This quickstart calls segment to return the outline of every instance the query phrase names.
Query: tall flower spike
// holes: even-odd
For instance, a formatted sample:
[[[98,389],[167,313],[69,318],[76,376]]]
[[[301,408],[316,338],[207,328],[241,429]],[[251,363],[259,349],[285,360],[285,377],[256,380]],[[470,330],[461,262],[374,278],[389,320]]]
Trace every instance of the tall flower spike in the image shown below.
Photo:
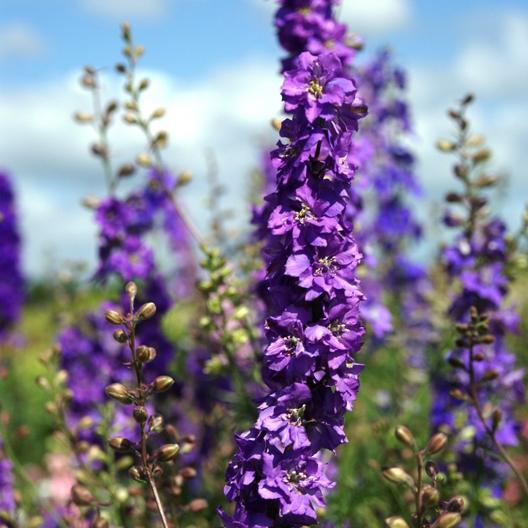
[[[505,339],[508,333],[517,330],[518,316],[514,310],[506,305],[506,298],[510,285],[507,269],[512,249],[506,238],[506,226],[499,218],[489,218],[486,190],[493,187],[495,180],[484,170],[483,164],[491,156],[479,137],[471,135],[465,111],[472,98],[466,96],[459,108],[448,113],[458,127],[458,139],[454,142],[444,140],[437,143],[440,150],[456,153],[458,159],[454,169],[455,176],[463,185],[463,191],[449,193],[446,198],[449,206],[443,221],[448,227],[459,230],[452,243],[443,250],[442,263],[448,276],[458,287],[452,293],[448,314],[453,324],[457,325],[459,336],[447,358],[451,367],[444,378],[437,375],[434,381],[435,391],[432,419],[433,427],[446,426],[459,432],[457,416],[463,413],[466,427],[457,444],[459,467],[466,477],[477,481],[479,486],[501,489],[505,478],[505,462],[517,473],[503,446],[517,445],[519,425],[514,416],[515,406],[524,400],[523,371],[515,367],[515,358],[508,349]],[[489,456],[488,449],[495,451],[502,459]],[[522,476],[517,474],[527,493],[528,487]]]
[[[344,416],[347,410],[351,410],[359,387],[359,374],[363,366],[355,362],[355,356],[361,346],[364,333],[359,317],[359,305],[362,299],[355,270],[361,259],[346,213],[355,166],[351,162],[352,136],[360,116],[354,82],[344,74],[342,63],[337,55],[329,52],[316,56],[306,51],[300,55],[293,68],[285,73],[282,94],[289,117],[283,122],[280,132],[282,138],[272,156],[277,175],[275,191],[266,197],[268,216],[264,252],[268,270],[263,285],[268,300],[267,345],[263,360],[263,375],[269,394],[259,407],[259,415],[254,428],[236,436],[237,450],[227,469],[225,493],[228,499],[236,503],[233,517],[220,512],[226,527],[298,527],[316,523],[317,509],[324,507],[326,491],[335,485],[325,475],[325,466],[320,456],[322,450],[334,450],[345,441]]]

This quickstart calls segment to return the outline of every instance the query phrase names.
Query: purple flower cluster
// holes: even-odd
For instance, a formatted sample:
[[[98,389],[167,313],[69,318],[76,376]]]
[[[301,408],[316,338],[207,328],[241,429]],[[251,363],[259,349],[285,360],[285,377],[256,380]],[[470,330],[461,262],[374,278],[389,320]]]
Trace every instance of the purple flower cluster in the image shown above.
[[[12,462],[4,456],[3,451],[2,439],[0,437],[0,515],[2,512],[3,512],[11,517],[15,514],[15,510],[16,506],[14,494],[14,484]],[[1,515],[0,516],[0,527],[9,526],[2,522]]]
[[[410,133],[409,107],[403,97],[405,86],[405,74],[400,68],[393,66],[390,53],[384,50],[359,71],[360,85],[359,90],[370,111],[358,136],[358,150],[363,154],[359,162],[361,178],[365,187],[365,200],[373,214],[361,213],[361,237],[366,255],[366,277],[364,281],[367,301],[362,308],[363,317],[371,324],[375,337],[381,337],[392,328],[391,317],[383,303],[382,295],[391,300],[400,321],[405,322],[405,346],[413,363],[423,365],[423,350],[432,337],[428,314],[428,304],[427,297],[431,288],[424,267],[413,261],[408,254],[413,245],[420,241],[422,234],[421,226],[413,213],[412,201],[421,195],[421,190],[414,172],[414,157],[402,141],[403,136]]]
[[[243,527],[301,526],[316,523],[316,510],[324,505],[325,493],[334,485],[325,474],[326,465],[321,460],[322,449],[333,451],[345,441],[344,416],[347,410],[351,410],[358,391],[361,365],[355,362],[355,356],[362,343],[364,332],[359,316],[359,304],[363,297],[354,271],[361,259],[346,213],[355,166],[351,162],[352,137],[360,115],[355,84],[344,72],[340,59],[334,53],[323,53],[318,56],[305,52],[300,55],[293,69],[285,72],[282,94],[286,109],[292,116],[283,122],[280,133],[282,138],[272,156],[277,178],[275,191],[266,197],[268,215],[264,254],[267,270],[264,283],[269,315],[266,325],[267,346],[263,358],[263,378],[270,392],[258,406],[258,419],[252,429],[236,437],[237,450],[227,469],[225,493],[228,499],[236,502],[234,516],[220,513],[226,526]]]
[[[157,353],[155,360],[150,365],[149,374],[153,376],[164,374],[173,358],[174,352],[173,346],[164,335],[161,326],[162,318],[172,306],[172,297],[169,290],[169,281],[165,280],[154,257],[154,251],[147,238],[155,231],[165,233],[174,260],[178,267],[171,275],[178,279],[179,288],[175,283],[174,292],[183,295],[188,294],[194,281],[194,265],[191,246],[184,226],[171,194],[176,180],[168,173],[152,171],[144,188],[129,194],[123,199],[111,196],[103,200],[96,209],[96,221],[99,228],[99,268],[96,275],[102,281],[116,276],[123,283],[131,280],[142,281],[140,302],[153,301],[157,308],[156,316],[142,324],[138,334],[138,344],[143,343],[156,349]],[[106,302],[97,313],[90,314],[77,325],[66,328],[58,337],[62,352],[61,367],[69,373],[69,387],[72,391],[73,397],[69,418],[73,427],[84,416],[91,416],[95,425],[80,434],[93,437],[94,428],[103,419],[97,407],[108,400],[103,390],[111,382],[128,380],[131,371],[123,366],[127,359],[123,346],[116,343],[112,337],[112,329],[106,322],[103,315],[109,306]],[[122,430],[128,423],[122,423],[121,416],[115,416],[114,426]],[[129,300],[123,298],[120,302],[126,307]]]
[[[21,242],[18,230],[13,188],[7,174],[0,171],[0,297],[2,301],[0,305],[0,340],[5,340],[8,336],[10,331],[19,318],[24,298],[24,280],[21,272],[20,253]]]
[[[448,276],[460,283],[460,288],[451,299],[449,315],[452,320],[459,323],[465,323],[469,320],[470,308],[475,307],[480,314],[489,314],[489,330],[494,339],[494,343],[475,346],[473,353],[479,360],[474,363],[475,382],[478,400],[483,403],[492,403],[501,410],[501,419],[497,426],[496,438],[503,445],[514,445],[518,443],[519,424],[514,415],[515,407],[524,401],[523,370],[515,367],[515,357],[508,349],[505,336],[518,330],[519,318],[513,307],[506,306],[505,299],[509,289],[509,279],[506,273],[508,254],[505,225],[500,219],[493,218],[479,224],[472,230],[463,230],[443,252],[442,261]],[[446,377],[437,379],[434,385],[435,393],[432,415],[433,427],[447,426],[456,431],[460,422],[457,416],[464,415],[466,427],[471,427],[474,434],[470,438],[467,434],[457,445],[460,466],[468,474],[474,474],[478,467],[481,471],[481,478],[487,479],[487,484],[500,483],[504,477],[504,465],[497,459],[489,456],[490,440],[474,407],[452,397],[453,390],[467,391],[471,382],[469,373],[464,369],[455,369]],[[449,357],[468,365],[470,351],[461,345],[450,352]]]
[[[279,0],[279,8],[275,17],[275,23],[280,44],[290,55],[282,61],[283,71],[291,70],[295,65],[296,58],[304,51],[308,51],[314,55],[325,54],[331,52],[341,60],[343,65],[349,65],[355,54],[354,48],[361,44],[348,33],[346,25],[338,22],[334,17],[333,8],[340,3],[340,0]]]

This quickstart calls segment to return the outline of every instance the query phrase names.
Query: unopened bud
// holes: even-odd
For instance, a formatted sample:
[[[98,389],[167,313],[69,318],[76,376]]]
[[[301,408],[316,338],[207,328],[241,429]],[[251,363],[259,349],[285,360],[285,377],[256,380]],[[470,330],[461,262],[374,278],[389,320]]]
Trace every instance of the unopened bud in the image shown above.
[[[165,108],[161,107],[155,109],[151,116],[151,119],[155,119],[162,118],[165,114],[166,112]]]
[[[158,459],[161,461],[168,461],[174,458],[178,454],[180,450],[180,446],[177,444],[165,444],[159,449],[158,454]]]
[[[174,383],[174,379],[169,376],[163,375],[164,376],[159,376],[154,380],[153,385],[154,391],[159,393],[160,392],[164,392],[168,390]]]
[[[150,83],[150,82],[148,78],[145,78],[141,80],[139,84],[139,90],[142,91],[147,89]]]
[[[465,499],[461,496],[454,496],[448,503],[447,508],[449,512],[451,512],[460,513],[464,511],[466,504],[466,503]]]
[[[490,159],[490,158],[492,154],[490,150],[485,148],[483,148],[474,154],[472,158],[473,162],[476,164],[482,163]]]
[[[502,420],[503,416],[503,415],[502,411],[498,408],[496,408],[492,413],[492,428],[494,432],[497,430]]]
[[[395,435],[398,440],[402,443],[410,447],[412,447],[416,444],[412,432],[405,426],[398,426],[395,430]]]
[[[198,498],[193,500],[188,504],[186,509],[192,513],[196,513],[200,512],[204,510],[208,507],[208,503],[205,499],[201,498]]]
[[[148,413],[147,409],[143,406],[139,406],[134,408],[133,414],[134,418],[137,422],[141,424],[146,422],[148,418]]]
[[[454,143],[446,139],[439,139],[436,143],[436,145],[437,149],[443,152],[450,152],[454,150],[455,150],[456,146]]]
[[[184,478],[186,479],[193,478],[197,475],[197,470],[192,467],[188,466],[183,468],[180,471],[180,475]]]
[[[453,528],[457,526],[462,521],[460,514],[456,513],[449,512],[441,515],[438,519],[433,525],[433,528]]]
[[[136,466],[132,466],[129,470],[129,476],[134,480],[140,482],[142,482],[146,479],[144,479],[142,471],[137,467]]]
[[[382,473],[385,479],[391,482],[400,484],[402,483],[411,486],[414,484],[413,478],[400,467],[391,467],[383,470]]]
[[[133,114],[132,113],[128,113],[123,116],[123,119],[126,123],[131,124],[136,124],[138,121],[137,117]]]
[[[132,443],[127,438],[121,437],[115,437],[110,439],[109,443],[110,447],[116,451],[121,452],[125,452],[130,451],[132,447]]]
[[[133,164],[129,163],[125,163],[127,164],[124,164],[119,168],[118,175],[121,178],[130,176],[135,172],[135,168]]]
[[[427,445],[426,450],[429,454],[436,454],[443,450],[446,445],[448,440],[447,436],[443,433],[438,433],[433,435],[429,441]]]
[[[401,517],[394,516],[386,519],[385,520],[386,525],[390,528],[409,528],[409,526],[405,520]]]
[[[432,486],[428,485],[423,488],[422,493],[422,499],[426,505],[431,506],[438,504],[440,499],[440,495],[438,490]]]
[[[425,469],[426,473],[429,477],[434,478],[438,471],[435,463],[431,461],[427,461],[425,465]]]
[[[78,506],[87,506],[93,503],[95,499],[91,492],[86,488],[79,484],[75,484],[71,490],[71,496],[74,503]]]
[[[156,306],[153,302],[149,302],[144,304],[138,309],[137,313],[137,317],[140,319],[149,319],[153,317],[155,315],[156,311]]]
[[[125,290],[129,297],[131,298],[135,298],[138,290],[136,285],[133,281],[129,281],[125,286]]]
[[[124,343],[127,341],[128,337],[125,331],[121,329],[120,329],[113,332],[113,339],[119,343]]]
[[[279,131],[281,127],[282,123],[281,119],[279,118],[273,118],[271,121],[271,126],[277,131]]]
[[[110,323],[110,324],[119,325],[123,323],[124,322],[123,315],[117,311],[115,310],[109,310],[105,312],[105,317],[106,321]]]
[[[97,517],[93,522],[92,524],[92,528],[109,528],[109,522],[105,519],[101,517]]]
[[[128,390],[123,384],[118,383],[114,383],[109,385],[105,388],[105,392],[107,396],[116,400],[122,403],[127,404],[131,403],[133,400],[132,396]]]
[[[157,433],[162,431],[163,429],[164,420],[162,416],[160,415],[154,415],[156,416],[151,416],[149,420],[150,426],[150,430]]]
[[[74,114],[74,118],[76,122],[82,124],[89,123],[93,121],[93,117],[91,114],[83,112],[77,112]]]
[[[192,172],[188,170],[183,170],[179,175],[177,180],[177,184],[178,186],[182,186],[188,184],[192,179]]]
[[[130,26],[128,22],[124,22],[121,26],[122,38],[127,41],[130,40],[131,36]]]
[[[136,160],[138,164],[144,167],[149,167],[152,165],[152,161],[151,157],[147,154],[146,153],[142,153],[137,156]]]
[[[494,369],[489,369],[491,370],[486,371],[480,379],[481,382],[486,382],[496,380],[499,375],[498,371]]]
[[[154,360],[157,354],[156,349],[142,345],[141,346],[137,348],[137,358],[140,362],[145,363],[146,363],[150,362]]]

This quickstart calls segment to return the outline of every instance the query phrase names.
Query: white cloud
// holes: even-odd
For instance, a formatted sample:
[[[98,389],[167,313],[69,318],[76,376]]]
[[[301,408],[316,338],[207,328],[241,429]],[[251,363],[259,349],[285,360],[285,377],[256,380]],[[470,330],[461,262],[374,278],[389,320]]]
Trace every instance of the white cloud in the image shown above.
[[[104,178],[99,165],[87,152],[87,146],[95,139],[89,126],[80,127],[72,122],[71,116],[75,110],[84,109],[90,104],[89,96],[78,87],[76,73],[54,81],[21,89],[5,91],[0,97],[0,122],[4,128],[0,145],[0,161],[12,174],[19,192],[26,248],[25,262],[31,272],[42,271],[42,253],[52,249],[58,260],[80,258],[94,262],[95,242],[90,214],[78,204],[83,195],[104,193]],[[203,214],[203,201],[207,193],[205,177],[206,165],[205,152],[207,148],[213,149],[218,160],[221,181],[230,189],[225,202],[235,208],[239,216],[245,212],[244,198],[248,187],[250,170],[258,163],[260,146],[267,131],[273,137],[269,121],[280,109],[279,87],[280,79],[274,75],[276,63],[254,60],[212,73],[201,82],[183,84],[177,79],[155,72],[140,72],[152,79],[145,106],[148,110],[162,105],[167,108],[167,116],[161,121],[170,133],[170,145],[166,154],[167,161],[175,170],[190,169],[195,175],[195,180],[186,191],[187,208],[194,219],[203,229],[208,216]],[[119,123],[110,132],[110,140],[118,161],[128,161],[141,150],[144,142],[140,132]],[[119,86],[110,84],[105,92],[113,93]]]
[[[118,19],[123,20],[130,18],[146,17],[153,18],[158,18],[165,14],[168,8],[169,4],[168,0],[81,0],[82,6],[88,11],[98,15],[107,16]]]
[[[528,14],[519,12],[504,14],[499,20],[499,33],[497,39],[483,38],[474,38],[460,55],[455,65],[455,71],[462,81],[484,95],[502,96],[525,95],[528,84]]]
[[[0,60],[8,58],[25,58],[37,56],[45,51],[45,44],[43,39],[39,33],[32,27],[24,23],[17,22],[13,22],[0,27]]]
[[[347,23],[353,32],[368,35],[368,34],[384,32],[402,28],[409,23],[412,17],[412,10],[410,0],[342,0],[342,4],[340,8],[340,18]]]

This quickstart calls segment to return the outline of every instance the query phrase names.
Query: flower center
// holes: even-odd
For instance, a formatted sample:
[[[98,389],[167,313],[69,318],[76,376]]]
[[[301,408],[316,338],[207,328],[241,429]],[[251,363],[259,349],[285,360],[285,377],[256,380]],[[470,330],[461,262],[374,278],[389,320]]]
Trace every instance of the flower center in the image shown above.
[[[323,87],[319,82],[319,81],[314,79],[309,82],[308,88],[308,92],[315,96],[317,98],[321,97],[323,93]]]
[[[323,257],[318,260],[318,265],[315,271],[315,275],[321,275],[325,273],[329,273],[333,275],[337,272],[337,267],[335,266],[336,258],[334,257]]]
[[[293,355],[294,352],[298,343],[299,343],[299,338],[298,338],[294,336],[287,336],[283,338],[283,339],[286,345],[286,349],[289,355]]]
[[[346,330],[346,326],[343,322],[334,321],[328,325],[329,330],[331,331],[334,336],[338,336],[342,335],[345,331]]]
[[[288,419],[291,424],[297,426],[302,426],[303,422],[304,414],[306,410],[306,406],[304,403],[302,406],[298,408],[290,409],[287,413]]]
[[[329,39],[324,42],[324,46],[328,49],[332,49],[331,50],[335,48],[335,40],[331,39]]]
[[[298,9],[298,13],[304,16],[306,16],[310,14],[310,7],[306,6]]]
[[[307,476],[304,472],[295,470],[292,470],[287,473],[285,480],[286,482],[292,485],[296,488],[302,488],[302,484],[304,480],[306,480]]]
[[[305,220],[310,218],[314,218],[310,208],[305,204],[303,204],[300,210],[295,215],[295,220],[300,223],[304,225]]]

